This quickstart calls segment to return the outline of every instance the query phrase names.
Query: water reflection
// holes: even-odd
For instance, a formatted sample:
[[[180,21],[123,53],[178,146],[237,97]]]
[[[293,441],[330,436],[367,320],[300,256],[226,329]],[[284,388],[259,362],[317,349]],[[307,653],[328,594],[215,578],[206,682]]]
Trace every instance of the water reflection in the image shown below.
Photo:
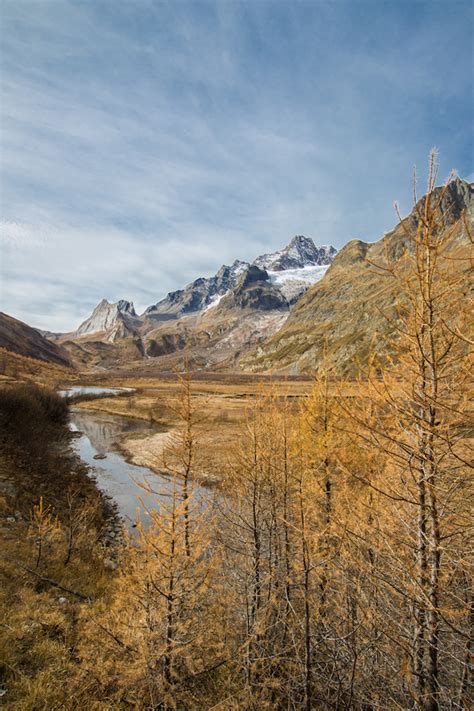
[[[82,410],[73,410],[71,414],[71,429],[82,434],[74,440],[74,447],[81,458],[94,469],[99,487],[115,500],[119,512],[130,528],[138,519],[145,523],[148,517],[147,510],[160,508],[160,504],[169,502],[173,485],[172,479],[164,475],[155,474],[148,468],[128,463],[122,454],[118,451],[117,444],[123,434],[137,432],[154,432],[154,428],[147,422],[111,415]],[[143,489],[143,484],[151,486],[154,492],[152,495]],[[202,499],[202,489],[197,487],[198,498]],[[94,459],[99,454],[100,460]]]
[[[82,395],[100,395],[105,394],[116,395],[127,392],[134,392],[134,388],[115,387],[117,388],[94,386],[75,386],[63,390],[59,390],[59,395],[71,397]]]

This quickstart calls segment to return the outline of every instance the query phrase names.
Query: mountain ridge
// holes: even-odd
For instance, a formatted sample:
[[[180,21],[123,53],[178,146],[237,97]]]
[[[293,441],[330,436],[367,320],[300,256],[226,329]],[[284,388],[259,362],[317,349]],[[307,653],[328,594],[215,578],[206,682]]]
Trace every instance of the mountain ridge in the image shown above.
[[[44,336],[40,331],[13,317],[0,311],[0,347],[8,351],[31,358],[67,367],[71,367],[71,361],[67,350],[60,345],[53,342]]]
[[[331,245],[323,245],[317,248],[312,239],[301,235],[296,235],[285,248],[279,251],[259,256],[251,264],[270,271],[281,271],[291,269],[303,268],[306,266],[322,266],[329,265],[337,253],[337,250]]]
[[[307,271],[307,267],[318,267],[322,268],[328,267],[338,250],[331,246],[317,247],[311,238],[299,235],[294,237],[282,250],[258,257],[251,263],[237,259],[230,265],[223,265],[212,277],[199,277],[183,288],[168,293],[166,297],[146,308],[142,314],[137,315],[132,302],[123,299],[113,304],[103,298],[88,317],[78,328],[66,336],[74,339],[105,332],[107,342],[114,342],[118,339],[151,328],[150,322],[158,322],[181,318],[188,315],[203,313],[218,306],[229,309],[232,305],[239,308],[259,308],[258,293],[262,296],[261,306],[264,311],[273,308],[288,309],[313,282],[322,276],[323,272]],[[245,298],[243,292],[247,283],[245,275],[259,268],[265,261],[273,271],[261,268],[259,292],[253,287],[253,299]],[[226,299],[236,288],[241,298]],[[284,274],[292,269],[287,281],[292,282],[292,288],[285,283]],[[272,278],[272,272],[278,273],[278,278]]]
[[[133,302],[125,300],[120,300],[114,304],[103,298],[92,312],[91,316],[81,323],[76,332],[77,336],[102,332],[108,332],[107,340],[114,342],[118,338],[123,337],[134,331],[138,323],[138,318],[134,308]]]
[[[52,341],[61,343],[82,366],[88,363],[104,367],[127,360],[170,357],[184,348],[193,349],[207,367],[235,360],[236,354],[270,336],[282,326],[293,306],[310,285],[322,277],[337,250],[332,247],[316,247],[310,238],[296,236],[281,251],[259,257],[251,263],[236,259],[230,266],[224,264],[212,277],[200,277],[182,289],[172,292],[138,316],[132,302],[123,299],[113,304],[103,298],[77,330],[66,334],[49,335]],[[265,259],[276,271],[271,271],[258,267],[256,261]]]
[[[292,268],[303,268],[307,266],[325,266],[329,265],[337,251],[333,246],[316,247],[312,239],[301,235],[295,237],[282,250],[269,254],[259,256],[251,263],[237,259],[229,266],[223,264],[214,276],[198,278],[182,289],[171,292],[163,299],[147,308],[142,316],[153,318],[180,317],[186,314],[198,312],[210,307],[221,297],[236,287],[239,279],[242,274],[253,266],[260,267],[266,270],[282,271]],[[299,279],[309,287],[311,279]],[[304,290],[303,284],[299,291],[299,296]]]
[[[426,194],[417,203],[410,214],[379,240],[370,243],[355,239],[350,241],[339,251],[323,278],[309,289],[295,305],[281,329],[243,356],[239,362],[241,369],[256,372],[285,372],[291,374],[313,372],[321,362],[325,348],[331,362],[339,371],[353,374],[372,352],[384,359],[389,350],[389,341],[393,335],[382,312],[393,310],[397,295],[374,269],[371,263],[384,263],[401,259],[411,244],[406,231],[416,229],[426,200]],[[440,211],[446,227],[457,225],[453,249],[469,242],[463,218],[474,229],[474,185],[456,177],[447,187],[440,205]],[[435,188],[434,199],[440,198],[442,188]]]
[[[336,255],[333,247],[318,247],[308,238],[297,236],[282,250],[257,257],[252,263],[236,260],[229,266],[223,265],[214,276],[198,278],[183,289],[173,292],[138,316],[131,301],[123,300],[110,303],[104,298],[74,332],[66,334],[35,333],[44,345],[52,342],[60,348],[60,357],[82,366],[104,368],[119,367],[155,358],[157,370],[174,368],[184,348],[199,369],[238,369],[249,372],[278,372],[293,375],[315,371],[321,361],[324,348],[336,370],[351,375],[372,353],[383,363],[389,354],[393,334],[387,326],[386,313],[394,313],[397,295],[373,268],[373,264],[399,261],[412,246],[408,233],[416,228],[422,216],[425,195],[401,222],[375,242],[351,239]],[[443,225],[455,225],[452,249],[465,248],[468,224],[474,228],[474,184],[455,178],[443,192],[437,187],[432,195],[433,200],[443,196],[440,206]],[[14,337],[9,349],[15,350]]]

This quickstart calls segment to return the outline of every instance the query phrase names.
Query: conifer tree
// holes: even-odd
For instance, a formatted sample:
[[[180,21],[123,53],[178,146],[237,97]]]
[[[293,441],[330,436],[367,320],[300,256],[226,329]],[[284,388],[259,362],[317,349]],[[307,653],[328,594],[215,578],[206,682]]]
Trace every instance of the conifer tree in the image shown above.
[[[437,173],[435,153],[431,154],[427,196],[418,203],[415,196],[415,220],[402,220],[406,249],[403,258],[393,263],[387,254],[386,262],[376,267],[397,285],[398,300],[395,308],[392,368],[386,370],[380,380],[371,377],[368,386],[373,416],[369,420],[361,410],[356,418],[358,435],[368,448],[379,453],[383,482],[366,482],[378,496],[377,534],[374,538],[379,547],[377,555],[384,565],[376,571],[389,603],[386,633],[393,627],[390,653],[394,667],[402,671],[406,659],[410,673],[397,693],[402,700],[404,691],[420,709],[435,711],[451,703],[463,708],[467,674],[465,647],[469,634],[469,564],[465,554],[469,539],[469,499],[472,495],[472,476],[468,461],[466,433],[469,361],[466,301],[467,265],[464,239],[450,213],[453,207],[449,199],[449,180],[443,188],[435,188]]]

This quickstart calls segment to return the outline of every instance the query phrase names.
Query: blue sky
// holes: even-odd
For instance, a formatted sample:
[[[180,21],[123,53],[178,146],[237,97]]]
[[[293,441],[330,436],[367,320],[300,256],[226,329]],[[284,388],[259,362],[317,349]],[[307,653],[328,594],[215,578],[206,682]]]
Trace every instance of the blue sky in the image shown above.
[[[275,0],[167,2],[140,0],[2,0],[0,7],[2,58],[0,309],[42,329],[63,330],[75,328],[101,298],[133,300],[139,310],[196,277],[214,273],[220,265],[283,247],[295,233],[310,236],[318,243],[340,247],[353,237],[374,241],[394,225],[393,200],[399,199],[403,212],[410,211],[410,177],[414,163],[419,167],[422,194],[429,148],[436,145],[440,152],[440,178],[456,167],[460,175],[473,180],[473,83],[472,64],[473,4],[462,0],[322,1]]]

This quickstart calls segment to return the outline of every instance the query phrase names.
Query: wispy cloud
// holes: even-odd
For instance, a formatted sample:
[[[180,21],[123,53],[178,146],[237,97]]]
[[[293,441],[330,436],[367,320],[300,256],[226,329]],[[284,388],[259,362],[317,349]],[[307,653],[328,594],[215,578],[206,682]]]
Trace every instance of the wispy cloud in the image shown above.
[[[460,1],[455,3],[303,2],[125,2],[54,0],[4,0],[2,7],[2,239],[0,243],[1,308],[39,327],[62,330],[74,328],[100,298],[131,298],[142,308],[197,276],[214,272],[223,263],[280,247],[296,232],[339,246],[354,236],[374,240],[393,224],[392,202],[395,197],[409,210],[409,176],[413,162],[423,166],[430,146],[440,145],[442,171],[457,167],[461,175],[472,172],[471,106],[472,78],[469,72],[471,4]],[[457,49],[457,62],[447,61],[454,43]]]

